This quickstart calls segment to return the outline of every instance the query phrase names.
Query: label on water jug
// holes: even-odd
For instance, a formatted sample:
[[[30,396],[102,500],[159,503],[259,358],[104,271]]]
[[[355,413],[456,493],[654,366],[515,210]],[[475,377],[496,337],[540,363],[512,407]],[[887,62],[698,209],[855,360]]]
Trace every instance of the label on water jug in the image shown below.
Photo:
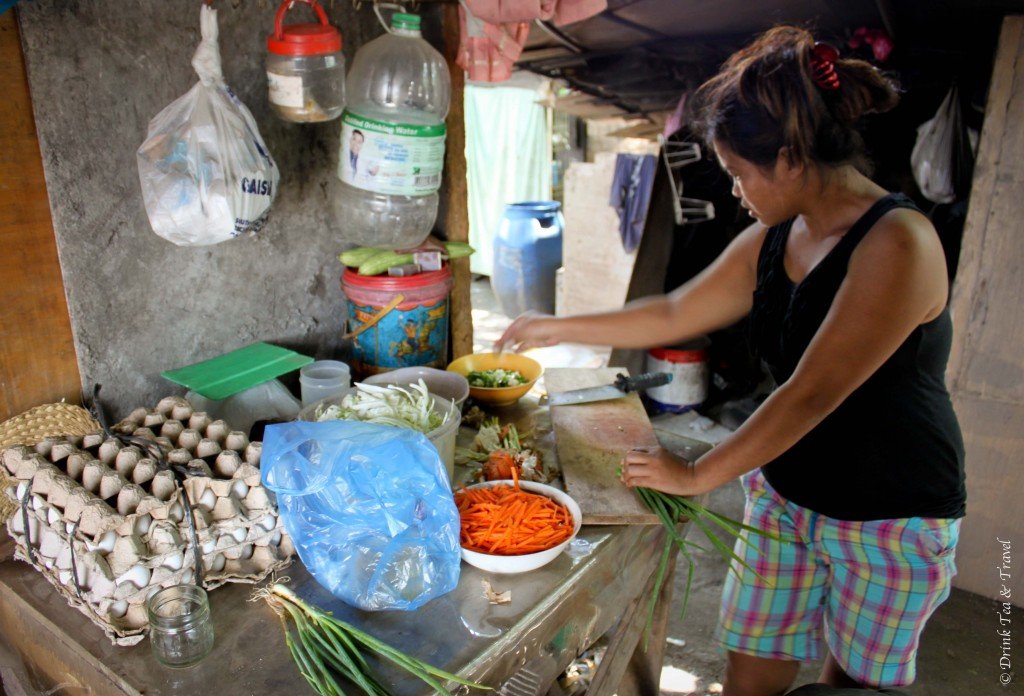
[[[351,186],[387,195],[424,196],[435,192],[440,188],[443,165],[446,128],[444,124],[424,126],[382,121],[363,117],[346,110],[343,114],[339,158],[338,178]]]

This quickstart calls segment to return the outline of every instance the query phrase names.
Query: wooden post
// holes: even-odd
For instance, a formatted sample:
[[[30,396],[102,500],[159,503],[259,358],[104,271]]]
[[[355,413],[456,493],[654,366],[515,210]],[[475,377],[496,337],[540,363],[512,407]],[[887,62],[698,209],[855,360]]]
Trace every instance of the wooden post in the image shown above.
[[[445,4],[443,11],[444,54],[451,74],[451,104],[447,119],[447,134],[445,158],[445,178],[446,182],[442,204],[443,216],[443,228],[449,241],[469,242],[467,167],[465,155],[464,86],[465,82],[463,69],[456,64],[459,44],[459,27],[458,4]],[[451,261],[454,283],[451,295],[450,315],[451,319],[451,350],[454,358],[473,353],[473,331],[470,286],[471,279],[469,258]]]
[[[998,542],[1016,540],[1024,526],[1024,505],[1020,505],[1024,479],[1020,456],[1024,448],[1024,360],[1020,348],[1024,339],[1024,276],[1021,272],[1024,244],[1020,221],[1024,218],[1024,130],[1019,126],[1024,118],[1024,16],[1007,16],[1003,21],[988,97],[964,232],[959,271],[951,298],[954,338],[947,379],[965,439],[968,500],[957,553],[957,586],[988,597],[997,597],[1002,586],[1020,588],[1002,599],[1024,607],[1024,572],[1012,571],[1012,581],[1001,579],[996,569],[1003,564],[1003,546]]]
[[[659,155],[649,208],[640,245],[637,249],[630,282],[626,297],[626,303],[644,297],[663,294],[668,262],[671,256],[674,227],[674,211],[667,170]],[[613,349],[610,356],[609,365],[627,368],[631,374],[640,374],[644,371],[646,351],[642,349]]]
[[[5,85],[4,96],[0,101],[0,249],[0,313],[0,422],[39,404],[67,400],[78,404],[80,397],[80,379],[51,217],[39,146],[15,13],[11,11],[0,15],[0,84]]]

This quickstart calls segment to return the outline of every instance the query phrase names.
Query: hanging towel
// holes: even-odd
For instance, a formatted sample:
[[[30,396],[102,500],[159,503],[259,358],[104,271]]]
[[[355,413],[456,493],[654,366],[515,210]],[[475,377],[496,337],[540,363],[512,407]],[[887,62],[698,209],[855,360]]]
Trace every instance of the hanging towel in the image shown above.
[[[609,203],[618,213],[620,221],[620,234],[624,249],[628,253],[633,252],[639,246],[644,229],[656,171],[656,158],[652,155],[618,154],[611,187]]]
[[[493,23],[501,23],[525,21],[531,21],[535,19],[552,20],[556,25],[561,26],[582,20],[599,13],[607,8],[607,0],[466,0],[473,14],[486,22]]]
[[[485,22],[474,15],[464,0],[459,7],[460,29],[460,43],[457,60],[457,64],[466,71],[468,80],[482,82],[503,82],[511,76],[513,65],[520,55],[529,33],[529,24],[525,22],[517,22],[497,24]]]
[[[502,82],[510,77],[514,63],[520,55],[529,35],[529,23],[535,19],[550,20],[560,26],[580,21],[603,11],[607,6],[607,0],[461,0],[459,9],[460,23],[460,41],[457,64],[465,70],[469,80],[483,82]]]

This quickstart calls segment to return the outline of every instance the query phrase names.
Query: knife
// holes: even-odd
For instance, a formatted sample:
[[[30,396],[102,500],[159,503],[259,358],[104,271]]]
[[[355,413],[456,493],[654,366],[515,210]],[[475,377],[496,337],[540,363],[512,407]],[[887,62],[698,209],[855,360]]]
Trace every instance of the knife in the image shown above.
[[[673,375],[666,372],[648,373],[635,377],[629,377],[622,373],[618,374],[613,384],[567,391],[549,395],[549,404],[553,406],[567,405],[607,400],[622,397],[632,392],[640,392],[647,389],[667,384],[672,381]]]

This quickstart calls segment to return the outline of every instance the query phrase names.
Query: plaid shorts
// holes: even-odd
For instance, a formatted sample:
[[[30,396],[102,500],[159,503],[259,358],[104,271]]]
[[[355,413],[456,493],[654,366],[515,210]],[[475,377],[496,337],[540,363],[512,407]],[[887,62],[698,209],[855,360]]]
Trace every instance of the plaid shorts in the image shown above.
[[[909,518],[867,521],[836,520],[786,501],[766,482],[759,469],[742,477],[746,496],[745,523],[778,534],[788,541],[779,542],[754,534],[736,542],[735,550],[768,584],[734,561],[726,578],[722,600],[718,639],[727,650],[767,658],[806,661],[821,658],[822,637],[842,669],[861,684],[875,687],[908,685],[914,681],[916,653],[922,629],[934,610],[949,596],[951,580],[955,574],[954,555],[960,527],[958,519]]]

